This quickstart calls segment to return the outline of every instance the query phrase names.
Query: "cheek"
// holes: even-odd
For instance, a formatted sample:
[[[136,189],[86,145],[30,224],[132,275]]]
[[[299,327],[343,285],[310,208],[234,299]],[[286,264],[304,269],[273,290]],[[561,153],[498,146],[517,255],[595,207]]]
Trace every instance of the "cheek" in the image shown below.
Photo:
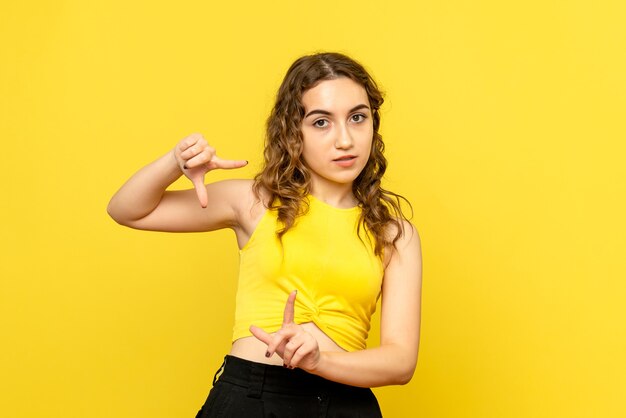
[[[360,135],[358,147],[360,148],[360,152],[369,156],[371,155],[372,148],[374,143],[373,136],[373,131],[371,130],[363,131]]]
[[[315,165],[316,160],[318,160],[318,153],[315,147],[305,141],[303,144],[303,148],[302,152],[301,157],[308,166]]]
[[[324,136],[317,132],[315,133],[308,133],[303,132],[303,140],[302,144],[303,150],[303,154],[314,155],[322,153],[324,149],[327,145],[327,141],[326,141]]]

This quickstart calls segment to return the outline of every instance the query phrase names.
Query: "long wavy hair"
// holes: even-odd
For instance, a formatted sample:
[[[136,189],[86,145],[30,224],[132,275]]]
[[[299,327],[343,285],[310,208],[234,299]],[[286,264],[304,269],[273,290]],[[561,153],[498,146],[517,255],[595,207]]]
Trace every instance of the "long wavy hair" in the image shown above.
[[[291,65],[278,91],[275,104],[267,121],[263,168],[254,178],[254,193],[260,198],[262,189],[268,193],[266,205],[269,209],[278,211],[278,218],[284,227],[276,232],[280,238],[293,226],[296,218],[308,211],[306,196],[311,192],[310,170],[302,158],[303,138],[301,127],[305,112],[302,102],[302,95],[321,81],[347,77],[364,87],[368,97],[373,119],[373,140],[369,159],[363,170],[353,182],[352,191],[362,210],[357,230],[359,237],[363,227],[369,231],[375,242],[375,253],[380,257],[387,246],[394,245],[404,232],[403,221],[407,219],[401,208],[401,199],[411,206],[405,198],[381,187],[381,180],[387,168],[387,161],[384,155],[384,144],[380,132],[380,108],[384,101],[383,96],[376,83],[361,64],[342,54],[336,53],[319,53],[299,58]]]

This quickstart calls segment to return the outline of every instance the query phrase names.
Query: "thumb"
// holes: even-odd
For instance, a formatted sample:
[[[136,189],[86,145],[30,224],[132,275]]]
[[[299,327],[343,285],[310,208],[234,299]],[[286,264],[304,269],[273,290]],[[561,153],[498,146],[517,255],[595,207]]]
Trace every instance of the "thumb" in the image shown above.
[[[211,163],[211,168],[230,169],[234,169],[243,167],[248,164],[248,160],[228,160],[222,159],[216,156],[211,159],[210,165]]]
[[[205,184],[204,183],[204,174],[198,174],[191,179],[195,189],[197,197],[202,207],[206,208],[208,204],[208,198]]]

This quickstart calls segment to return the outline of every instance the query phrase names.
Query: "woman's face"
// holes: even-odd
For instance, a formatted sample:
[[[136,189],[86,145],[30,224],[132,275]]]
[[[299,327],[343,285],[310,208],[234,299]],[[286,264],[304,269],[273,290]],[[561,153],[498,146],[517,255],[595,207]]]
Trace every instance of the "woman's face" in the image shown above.
[[[369,158],[373,139],[373,121],[367,93],[361,85],[346,77],[323,81],[305,92],[301,99],[306,113],[302,122],[303,146],[303,158],[310,169],[313,189],[343,185],[352,185],[352,183],[364,168]]]

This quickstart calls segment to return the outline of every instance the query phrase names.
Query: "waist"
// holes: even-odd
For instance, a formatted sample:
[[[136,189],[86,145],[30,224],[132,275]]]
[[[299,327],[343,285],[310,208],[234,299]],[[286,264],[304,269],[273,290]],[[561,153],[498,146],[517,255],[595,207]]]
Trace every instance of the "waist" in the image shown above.
[[[243,337],[238,339],[233,342],[229,354],[236,357],[259,363],[282,366],[283,362],[281,358],[276,354],[269,358],[264,357],[267,350],[267,345],[262,342],[252,335],[251,337]],[[305,323],[301,324],[305,331],[313,335],[316,340],[321,351],[346,351],[337,344],[327,335],[322,331],[313,323]]]
[[[287,369],[281,366],[263,364],[239,358],[228,354],[224,360],[223,371],[217,378],[217,382],[227,382],[250,390],[299,395],[309,395],[322,393],[343,394],[366,392],[371,389],[352,386],[334,382],[306,372],[300,369]]]

